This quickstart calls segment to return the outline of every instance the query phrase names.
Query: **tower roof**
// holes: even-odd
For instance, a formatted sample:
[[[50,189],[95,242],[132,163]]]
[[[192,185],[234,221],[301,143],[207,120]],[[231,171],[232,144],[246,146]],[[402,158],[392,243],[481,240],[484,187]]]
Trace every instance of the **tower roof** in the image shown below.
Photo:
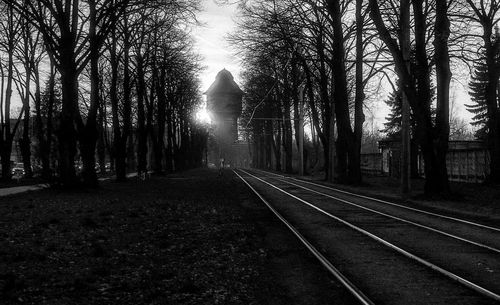
[[[209,95],[224,93],[243,95],[243,92],[236,83],[232,75],[229,71],[224,68],[223,70],[219,71],[215,79],[215,80],[204,94]]]

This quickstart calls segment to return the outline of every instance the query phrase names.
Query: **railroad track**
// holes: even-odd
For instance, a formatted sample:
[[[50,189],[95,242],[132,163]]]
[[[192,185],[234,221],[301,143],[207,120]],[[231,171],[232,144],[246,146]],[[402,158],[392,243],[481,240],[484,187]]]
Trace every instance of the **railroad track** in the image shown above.
[[[500,304],[500,228],[404,206],[339,190],[323,185],[261,171],[237,170],[236,174],[261,198],[339,282],[343,284],[361,304]]]

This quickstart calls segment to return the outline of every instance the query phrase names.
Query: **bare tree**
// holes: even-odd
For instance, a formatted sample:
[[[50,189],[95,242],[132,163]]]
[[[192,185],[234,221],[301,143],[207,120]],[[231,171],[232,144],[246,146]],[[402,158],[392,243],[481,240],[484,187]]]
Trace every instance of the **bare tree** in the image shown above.
[[[21,24],[19,21],[19,15],[11,7],[1,4],[2,8],[2,12],[0,26],[4,35],[0,43],[3,52],[7,53],[7,63],[1,62],[2,68],[2,93],[0,106],[0,111],[2,115],[1,121],[0,149],[2,168],[2,179],[7,181],[11,179],[11,165],[10,160],[14,136],[19,126],[23,111],[21,111],[17,120],[11,126],[11,109],[14,75],[14,57],[15,49],[20,38],[19,32]],[[5,91],[4,88],[4,81],[6,77]]]
[[[476,55],[484,65],[486,82],[483,87],[484,93],[483,93],[486,109],[487,142],[490,153],[490,172],[488,180],[493,183],[500,183],[500,111],[498,87],[499,86],[500,68],[497,57],[500,51],[500,43],[495,34],[496,29],[500,20],[498,14],[500,11],[500,1],[468,0],[459,4],[464,4],[461,11],[454,13],[459,17],[470,22],[476,31],[472,31],[467,36],[481,39],[480,48]]]
[[[428,59],[428,14],[432,11],[427,2],[421,1],[413,1],[414,31],[415,38],[413,47],[414,51],[414,65],[407,65],[404,58],[401,45],[397,42],[398,37],[394,37],[394,29],[390,30],[382,16],[380,7],[381,3],[376,0],[370,0],[370,14],[373,21],[381,38],[391,53],[399,80],[402,88],[409,101],[416,123],[416,137],[422,151],[425,164],[424,170],[426,178],[425,191],[429,194],[449,192],[449,186],[447,177],[446,162],[442,162],[446,157],[447,143],[449,130],[448,113],[449,79],[450,75],[447,69],[447,63],[440,63],[439,72],[440,95],[437,108],[439,113],[434,124],[431,112],[431,84],[430,80],[431,66]],[[449,25],[446,21],[446,16],[439,15],[437,23],[441,28],[435,33],[440,38],[436,42],[439,59],[447,61],[447,30],[449,33]],[[447,8],[440,6],[440,15]],[[434,149],[435,145],[439,147],[438,151]],[[399,29],[401,33],[406,29]]]

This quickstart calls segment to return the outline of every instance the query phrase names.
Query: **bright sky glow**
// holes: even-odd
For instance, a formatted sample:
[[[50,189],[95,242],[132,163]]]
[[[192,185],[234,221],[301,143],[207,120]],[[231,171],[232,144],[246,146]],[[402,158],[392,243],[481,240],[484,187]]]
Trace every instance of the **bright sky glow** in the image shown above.
[[[196,120],[201,123],[204,124],[210,124],[211,122],[211,118],[208,110],[204,107],[198,110],[196,114]]]
[[[236,13],[236,5],[218,5],[212,0],[203,0],[204,11],[199,14],[197,19],[205,25],[194,29],[193,32],[196,42],[195,50],[204,58],[203,64],[207,68],[202,74],[201,80],[203,93],[215,79],[215,77],[219,71],[225,68],[232,73],[237,83],[240,84],[239,77],[241,69],[241,60],[230,47],[225,38],[235,29],[235,24],[233,19]]]
[[[203,0],[203,11],[198,15],[198,19],[205,25],[194,29],[193,34],[196,41],[195,50],[204,57],[203,64],[206,69],[201,75],[201,88],[203,92],[207,89],[214,80],[217,73],[224,68],[230,71],[233,75],[237,83],[241,86],[241,80],[239,76],[242,69],[241,65],[242,61],[230,46],[226,40],[227,35],[235,30],[236,5],[218,5],[212,0]],[[384,101],[390,90],[387,88],[386,92],[378,92],[382,96],[377,96],[376,101],[367,106],[372,109],[365,109],[365,113],[367,120],[367,124],[366,128],[375,129],[373,130],[382,128],[389,110]],[[471,119],[471,114],[465,110],[464,104],[470,103],[470,98],[467,93],[467,87],[455,82],[453,83],[451,95],[455,97],[453,108],[451,109],[452,115],[458,116],[464,118],[468,121]]]

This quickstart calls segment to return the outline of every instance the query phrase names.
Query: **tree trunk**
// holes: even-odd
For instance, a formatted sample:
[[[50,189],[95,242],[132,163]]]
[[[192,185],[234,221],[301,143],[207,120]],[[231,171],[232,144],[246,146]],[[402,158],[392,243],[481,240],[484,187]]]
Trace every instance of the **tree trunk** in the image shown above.
[[[448,192],[447,183],[443,184],[446,178],[442,177],[444,171],[439,167],[446,166],[446,163],[437,165],[438,161],[434,151],[435,145],[434,140],[435,138],[430,109],[430,76],[425,47],[426,43],[426,22],[422,7],[423,3],[422,0],[417,0],[413,1],[413,5],[415,18],[415,54],[416,66],[413,76],[407,67],[400,48],[387,29],[381,16],[377,0],[370,0],[370,14],[380,36],[388,48],[393,57],[397,74],[401,82],[401,86],[409,101],[416,123],[416,139],[420,145],[424,160],[425,165],[424,170],[426,178],[425,193],[428,195],[444,192]]]
[[[500,73],[497,62],[497,57],[499,46],[499,41],[491,41],[491,37],[493,36],[492,25],[483,25],[484,30],[483,37],[486,58],[487,74],[487,83],[485,87],[485,95],[487,107],[487,126],[488,128],[487,143],[490,155],[490,172],[487,181],[496,184],[500,183],[500,118],[498,103],[498,94],[497,90],[499,83],[499,77]]]
[[[102,175],[106,173],[106,144],[105,135],[106,131],[105,118],[105,106],[103,102],[99,107],[97,125],[98,129],[97,152],[99,164],[99,170]],[[102,95],[98,98],[102,99]]]
[[[359,156],[353,155],[355,149],[353,149],[354,141],[354,135],[351,127],[349,109],[349,100],[347,88],[347,77],[345,65],[345,58],[344,39],[342,25],[342,15],[339,1],[329,0],[327,2],[329,13],[332,19],[333,33],[333,45],[331,62],[333,78],[333,99],[335,102],[335,111],[338,135],[337,143],[338,179],[340,183],[357,182],[349,180],[356,177],[359,170],[354,169],[352,174],[351,169],[355,167],[357,162],[359,165]],[[352,167],[348,164],[353,162]],[[356,156],[358,159],[356,162]]]
[[[426,46],[426,32],[427,26],[426,21],[426,17],[423,11],[424,0],[414,0],[413,7],[415,18],[415,57],[416,65],[414,71],[411,71],[415,74],[418,102],[412,103],[412,109],[416,119],[417,127],[417,140],[419,143],[423,154],[424,162],[424,169],[426,178],[425,189],[426,194],[433,194],[443,192],[448,192],[446,168],[446,162],[440,165],[435,150],[436,131],[433,125],[431,115],[431,107],[430,69],[427,57]],[[445,176],[443,177],[443,171],[442,166],[444,166],[444,172]],[[441,94],[445,93],[441,91]]]
[[[159,78],[156,82],[158,101],[158,109],[156,117],[158,128],[155,144],[155,172],[160,173],[164,173],[163,161],[163,155],[165,143],[164,142],[165,133],[166,115],[166,95],[164,86],[166,82],[166,72],[163,68]]]
[[[42,157],[42,176],[48,178],[52,177],[53,174],[51,164],[52,156],[52,147],[53,125],[53,118],[55,99],[55,74],[56,74],[54,65],[51,59],[50,67],[49,88],[48,87],[49,93],[47,109],[47,118],[45,136],[45,144],[43,148]]]
[[[300,124],[299,117],[299,102],[300,104],[299,97],[299,88],[301,84],[298,78],[299,77],[299,73],[297,65],[297,59],[295,58],[295,54],[293,54],[294,58],[291,61],[291,76],[292,80],[291,93],[291,99],[293,103],[293,127],[295,138],[295,142],[298,152],[300,148],[299,140],[300,142],[300,134],[299,136],[300,131],[299,122]]]
[[[363,72],[364,56],[363,39],[364,21],[362,8],[363,0],[356,0],[356,60],[355,67],[356,65],[355,79],[356,85],[354,111],[354,136],[353,143],[349,157],[349,182],[356,184],[362,183],[361,166],[361,145],[363,130],[363,125],[365,118],[363,111],[363,106],[365,97]]]
[[[11,168],[11,164],[10,159],[12,148],[12,142],[13,141],[8,138],[4,139],[1,148],[1,153],[2,175],[2,180],[5,181],[10,181],[12,177]]]
[[[272,143],[276,162],[275,165],[275,170],[279,172],[282,171],[281,156],[281,144],[282,134],[281,125],[278,121],[277,126],[277,132],[275,136],[273,136]]]
[[[123,8],[123,21],[124,23],[123,28],[124,32],[123,51],[123,127],[121,137],[120,148],[122,149],[120,158],[122,158],[121,162],[123,167],[122,171],[123,177],[121,179],[126,178],[127,169],[130,171],[136,170],[135,147],[132,120],[132,101],[131,97],[132,87],[132,83],[130,73],[130,61],[131,35],[128,28],[128,13],[125,5]]]
[[[90,108],[87,115],[86,123],[79,124],[80,153],[82,158],[83,166],[82,175],[84,185],[95,187],[98,183],[95,166],[96,167],[95,157],[97,142],[99,135],[97,127],[97,114],[100,107],[99,92],[99,73],[98,62],[100,56],[98,38],[96,32],[97,21],[96,12],[96,5],[95,0],[89,1],[90,20],[89,29],[90,59]],[[78,117],[80,116],[78,111]]]
[[[262,169],[266,169],[266,157],[265,159],[266,152],[266,148],[265,143],[266,145],[264,130],[261,130],[261,132],[259,136],[259,149],[258,153],[259,157],[259,164],[258,168]]]
[[[268,170],[272,169],[272,161],[273,133],[273,121],[265,121],[264,124],[264,136],[265,158],[265,169]]]
[[[146,118],[145,103],[144,105],[145,97],[145,82],[144,77],[143,62],[142,55],[138,54],[137,57],[137,127],[138,146],[137,151],[137,170],[139,174],[147,171],[147,139]]]
[[[437,169],[439,179],[438,183],[440,191],[449,192],[448,173],[447,175],[446,159],[448,148],[449,130],[449,95],[451,75],[450,66],[450,62],[448,46],[448,40],[450,33],[450,23],[448,17],[448,5],[446,0],[436,0],[435,41],[434,39],[437,88],[436,127],[436,135],[437,139],[436,148]]]
[[[13,134],[15,134],[15,130],[11,130],[11,121],[10,117],[12,93],[13,71],[14,61],[13,63],[14,45],[14,36],[13,29],[11,29],[12,32],[8,33],[8,48],[7,79],[5,94],[5,100],[4,109],[2,109],[3,113],[5,119],[1,137],[2,139],[1,153],[2,173],[2,180],[6,181],[10,181],[12,176],[11,169],[11,163],[10,161],[12,149]],[[12,16],[13,12],[10,8],[9,21],[9,26],[12,27],[13,23]]]
[[[328,88],[329,79],[326,70],[326,57],[324,52],[325,46],[323,39],[324,34],[321,29],[317,36],[316,43],[316,50],[319,60],[319,92],[320,94],[323,117],[323,123],[324,129],[322,137],[318,127],[318,135],[319,135],[323,145],[325,175],[326,180],[333,182],[336,174],[334,169],[336,165],[335,162],[335,131],[334,133],[335,125],[335,108],[333,103],[330,99]],[[310,103],[313,101],[312,84],[309,90]]]
[[[47,148],[47,142],[45,136],[45,127],[43,121],[41,106],[42,102],[41,97],[40,78],[38,68],[34,68],[35,84],[35,116],[35,132],[38,143],[39,148],[38,153],[39,160],[41,161],[42,168],[41,177],[44,179],[50,179],[51,175],[50,166],[50,149]],[[49,85],[52,80],[52,72],[49,79]]]
[[[120,127],[119,111],[118,96],[118,73],[119,61],[117,53],[117,42],[116,31],[115,28],[112,32],[112,39],[110,51],[111,78],[110,83],[110,98],[112,114],[113,142],[113,153],[115,161],[115,165],[116,181],[126,181],[126,158],[127,154],[126,147],[126,136],[122,134],[122,131]],[[124,74],[125,74],[128,69],[128,62],[124,59]],[[129,86],[124,75],[124,85],[123,86],[124,90]],[[127,55],[127,50],[123,50],[126,57]]]
[[[151,64],[152,72],[151,83],[149,96],[148,98],[147,88],[145,85],[145,97],[144,97],[146,113],[146,131],[147,137],[146,144],[149,149],[150,146],[153,154],[147,153],[147,164],[149,164],[149,167],[155,169],[157,165],[155,162],[156,158],[155,150],[157,146],[157,135],[155,129],[153,125],[154,110],[154,103],[155,99],[154,96],[156,77],[156,65],[154,62],[154,56]],[[159,166],[161,171],[161,157]],[[188,158],[188,156],[185,157]]]
[[[174,168],[173,163],[173,136],[174,138],[173,131],[173,123],[174,125],[171,105],[171,101],[170,104],[167,108],[166,113],[167,123],[166,121],[167,127],[167,141],[165,157],[166,157],[166,171],[169,173],[173,172]]]
[[[24,115],[23,124],[23,132],[22,137],[19,141],[21,153],[23,161],[23,165],[25,173],[25,177],[32,178],[33,174],[31,160],[31,140],[30,136],[31,126],[30,127],[31,119],[30,94],[31,80],[31,71],[28,54],[29,52],[28,40],[26,36],[24,42],[25,46],[25,59],[24,57],[25,65],[25,92],[23,100]],[[25,35],[31,35],[29,33],[25,33]]]
[[[292,134],[291,113],[290,94],[290,90],[291,90],[288,78],[289,76],[286,70],[283,79],[283,83],[282,87],[276,86],[276,95],[281,102],[282,112],[279,114],[283,120],[283,136],[282,140],[283,144],[285,158],[285,162],[284,167],[285,173],[293,173],[293,138]]]
[[[75,167],[76,144],[77,134],[75,127],[75,111],[77,111],[78,91],[78,77],[77,72],[72,62],[72,55],[66,55],[65,61],[61,63],[60,68],[62,87],[62,110],[60,116],[60,120],[58,133],[59,147],[59,180],[63,186],[71,187],[76,185],[77,181]]]

